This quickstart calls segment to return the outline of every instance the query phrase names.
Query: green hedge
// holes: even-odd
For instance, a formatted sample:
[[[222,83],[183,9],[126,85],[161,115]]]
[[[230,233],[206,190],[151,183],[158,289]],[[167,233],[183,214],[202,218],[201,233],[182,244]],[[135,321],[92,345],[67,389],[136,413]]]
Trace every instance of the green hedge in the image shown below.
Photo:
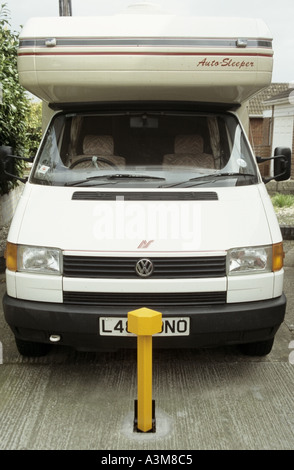
[[[41,136],[41,132],[37,125],[32,128],[32,102],[25,90],[19,83],[17,69],[17,51],[19,34],[11,30],[10,21],[10,13],[5,3],[0,5],[0,82],[2,86],[2,102],[0,105],[0,145],[5,145],[13,147],[15,154],[27,157],[33,155]],[[1,178],[0,189],[0,195],[6,194],[17,184],[17,180],[9,181]],[[24,163],[20,160],[16,160],[16,172],[18,176],[22,176],[24,167]],[[33,121],[38,122],[39,118]],[[37,113],[41,113],[39,108]]]

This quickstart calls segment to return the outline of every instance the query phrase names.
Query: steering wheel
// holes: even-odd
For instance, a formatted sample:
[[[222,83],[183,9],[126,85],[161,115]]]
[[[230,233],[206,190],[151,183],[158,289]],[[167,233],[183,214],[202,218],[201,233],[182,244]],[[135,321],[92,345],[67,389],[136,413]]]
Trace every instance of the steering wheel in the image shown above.
[[[90,157],[83,157],[77,160],[70,165],[69,168],[70,169],[74,168],[74,167],[83,162],[87,161],[91,161],[93,164],[94,166],[93,157],[88,156]],[[99,161],[107,164],[112,167],[116,169],[118,169],[118,167],[112,162],[104,158],[100,157],[95,157],[95,162],[99,162]]]

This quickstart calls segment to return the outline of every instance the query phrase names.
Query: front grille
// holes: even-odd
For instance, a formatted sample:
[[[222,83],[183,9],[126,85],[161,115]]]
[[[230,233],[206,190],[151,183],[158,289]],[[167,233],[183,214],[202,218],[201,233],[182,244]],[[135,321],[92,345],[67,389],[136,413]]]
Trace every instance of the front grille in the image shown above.
[[[65,255],[63,261],[63,272],[65,277],[78,278],[118,278],[116,279],[126,278],[130,279],[139,277],[136,271],[136,262],[145,257],[99,257],[77,256]],[[162,278],[166,279],[175,278],[209,278],[224,277],[226,274],[226,256],[208,256],[206,257],[178,257],[174,258],[164,257],[147,257],[153,262],[154,268],[151,278]]]
[[[199,306],[219,304],[226,304],[226,292],[208,292],[186,293],[111,293],[83,292],[71,292],[65,291],[63,294],[63,302],[66,304],[76,304],[98,306],[124,306],[129,308],[152,307],[166,307],[181,306]]]

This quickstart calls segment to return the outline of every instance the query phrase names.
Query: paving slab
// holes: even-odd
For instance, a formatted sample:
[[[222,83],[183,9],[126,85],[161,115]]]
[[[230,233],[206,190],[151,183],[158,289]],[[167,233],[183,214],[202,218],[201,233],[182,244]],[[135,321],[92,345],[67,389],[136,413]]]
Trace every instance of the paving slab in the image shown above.
[[[203,363],[193,360],[193,353],[176,361],[173,353],[167,361],[157,360],[154,369],[154,385],[153,394],[156,404],[156,433],[133,433],[133,402],[136,395],[135,371],[133,362],[118,359],[109,363],[53,365],[2,365],[0,383],[1,405],[0,417],[1,421],[0,450],[114,450],[119,449],[140,450],[210,450],[265,450],[274,449],[287,450],[294,448],[294,413],[293,400],[294,366],[288,363],[255,363],[249,362],[223,363],[217,362]]]

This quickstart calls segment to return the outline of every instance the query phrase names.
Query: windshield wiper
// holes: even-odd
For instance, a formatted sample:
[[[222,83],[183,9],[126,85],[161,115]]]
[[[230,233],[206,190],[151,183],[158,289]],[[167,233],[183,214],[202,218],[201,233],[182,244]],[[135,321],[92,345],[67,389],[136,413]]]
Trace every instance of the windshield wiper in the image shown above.
[[[174,187],[183,185],[196,181],[195,185],[193,182],[192,186],[194,186],[198,184],[205,184],[206,180],[211,179],[213,180],[220,177],[252,177],[256,178],[256,175],[248,173],[228,172],[224,173],[218,172],[220,173],[212,173],[200,175],[196,177],[191,178],[187,180],[179,182],[174,184],[161,186],[162,187]],[[200,181],[203,180],[205,181]]]
[[[241,177],[239,176],[248,177],[255,177],[255,175],[253,174],[247,173],[231,172],[227,172],[223,173],[219,172],[219,173],[208,174],[204,175],[189,179],[188,182],[204,178],[213,177],[211,178],[218,177]]]
[[[107,175],[100,175],[102,176],[98,176],[88,177],[84,179],[73,181],[69,181],[65,182],[64,186],[73,186],[85,183],[92,180],[99,179],[105,179],[109,176]]]
[[[164,179],[166,178],[149,175],[129,174],[117,173],[119,174],[110,174],[112,175],[107,174],[88,177],[84,179],[76,181],[69,181],[65,183],[65,186],[74,186],[98,179],[103,179],[109,181],[109,180],[130,179],[139,179],[166,180]],[[102,184],[106,184],[108,183],[104,183]]]
[[[129,179],[127,178],[134,179],[148,179],[161,180],[165,180],[165,178],[151,175],[133,174],[125,174],[121,173],[123,174],[114,174],[109,176],[108,179],[125,179],[123,178]]]

